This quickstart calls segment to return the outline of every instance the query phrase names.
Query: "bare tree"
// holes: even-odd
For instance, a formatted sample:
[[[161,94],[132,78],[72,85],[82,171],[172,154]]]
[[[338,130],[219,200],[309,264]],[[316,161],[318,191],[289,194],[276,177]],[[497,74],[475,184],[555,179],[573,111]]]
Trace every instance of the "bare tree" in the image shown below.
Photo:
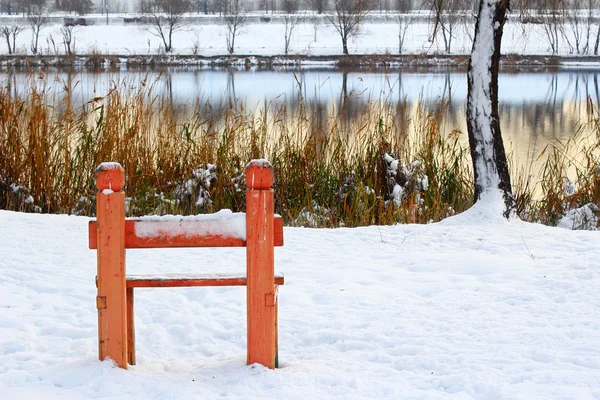
[[[575,52],[578,54],[585,54],[589,52],[589,43],[593,19],[594,1],[592,0],[583,1],[579,0],[565,0],[565,24],[561,25],[563,35],[571,53]]]
[[[229,5],[232,0],[214,0],[215,2],[215,9],[218,10],[219,16],[220,16],[224,15],[228,13]]]
[[[239,4],[239,0],[225,0],[228,2],[227,11],[224,16],[225,23],[227,28],[226,43],[229,54],[233,54],[235,50],[235,39],[240,33],[242,28],[246,22],[246,13],[242,5]]]
[[[291,40],[294,30],[297,27],[304,21],[304,17],[301,15],[290,14],[286,14],[283,18],[284,26],[284,52],[286,55],[289,53]]]
[[[565,34],[566,30],[564,26],[566,19],[565,3],[569,0],[513,0],[513,4],[519,12],[519,19],[523,24],[532,23],[539,27],[546,38],[550,51],[554,54],[558,54],[561,39],[565,38]],[[523,33],[525,37],[525,28],[523,28]]]
[[[299,0],[281,0],[281,8],[284,13],[288,14],[292,14],[297,13],[301,6],[303,2]]]
[[[218,1],[214,0],[195,0],[196,4],[196,9],[197,13],[205,13],[203,14],[215,13],[219,6]]]
[[[40,9],[41,8],[47,11],[48,9],[47,5],[48,5],[46,0],[13,0],[15,6],[22,12],[24,17],[25,17],[29,14],[33,13],[37,11],[36,9]]]
[[[401,55],[403,54],[405,40],[407,31],[412,22],[410,16],[408,15],[397,14],[395,17],[395,20],[398,27],[398,54]]]
[[[343,54],[345,55],[349,54],[348,49],[348,39],[359,36],[361,24],[364,22],[365,18],[372,9],[374,4],[372,0],[332,0],[333,5],[333,9],[325,14],[327,18],[339,34],[342,40]]]
[[[294,31],[304,20],[304,16],[296,14],[298,10],[299,5],[296,0],[284,0],[283,4],[283,8],[285,12],[283,16],[284,30],[284,51],[286,55],[289,53],[291,38]]]
[[[468,70],[468,78],[467,119],[469,140],[475,181],[474,200],[476,202],[485,197],[493,196],[493,192],[500,192],[504,201],[503,215],[508,218],[515,213],[515,202],[511,187],[509,171],[500,128],[498,106],[498,75],[502,35],[510,0],[480,0],[476,23],[474,40]]]
[[[24,31],[24,27],[15,25],[11,26],[4,26],[0,27],[0,33],[5,39],[7,44],[8,50],[8,54],[14,54],[16,50],[16,38],[20,32]]]
[[[38,47],[39,37],[41,30],[49,21],[49,15],[46,7],[44,3],[29,3],[29,9],[27,15],[27,21],[29,24],[32,31],[32,36],[30,48],[33,54],[38,54]]]
[[[552,54],[557,54],[559,50],[560,39],[563,31],[564,17],[564,0],[543,0],[542,4],[542,8],[539,14],[539,19],[541,20],[543,29],[549,44]]]
[[[264,13],[268,15],[269,11],[273,14],[277,5],[275,1],[276,0],[260,0],[258,5],[259,9],[264,9]]]
[[[392,1],[391,8],[393,11],[405,13],[412,11],[413,7],[412,8],[414,1],[412,0],[389,0]]]
[[[144,15],[149,13],[151,8],[150,5],[151,1],[149,0],[139,0],[136,5],[135,8],[136,11]]]
[[[598,19],[594,15],[595,10],[599,7],[599,0],[585,0],[586,6],[586,18],[587,30],[585,40],[584,53],[589,54],[592,46],[591,42],[592,38],[592,31],[595,25],[598,25],[599,30],[596,30],[596,36],[594,48],[594,54],[597,54],[597,46],[600,40],[600,24],[598,24]]]
[[[9,15],[16,11],[14,6],[13,5],[14,1],[12,0],[1,0],[0,3],[0,12],[5,13]]]
[[[403,51],[407,30],[409,26],[413,23],[413,17],[409,15],[410,9],[410,0],[396,0],[393,8],[396,14],[395,16],[395,20],[398,27],[398,54],[401,55]]]
[[[74,32],[75,26],[65,26],[60,29],[63,39],[63,45],[65,49],[65,54],[70,55],[74,54],[75,46],[75,41]]]
[[[319,14],[321,14],[324,12],[327,0],[308,0],[308,2],[314,11],[315,11]]]
[[[564,0],[564,23],[560,27],[561,34],[564,38],[569,48],[570,53],[577,52],[575,53],[580,54],[585,34],[587,19],[583,17],[580,13],[576,3],[571,0]]]
[[[430,8],[434,18],[434,25],[430,40],[432,43],[438,35],[442,36],[446,53],[451,53],[452,41],[456,35],[456,31],[460,24],[465,24],[468,15],[467,10],[471,9],[471,4],[470,0],[425,0],[424,5]]]
[[[593,51],[594,55],[598,55],[599,48],[600,44],[600,23],[598,23],[598,19],[592,17],[592,11],[598,8],[600,2],[597,0],[588,0],[589,7],[590,11],[589,13],[591,22],[590,21],[590,25],[593,27],[594,23],[595,24],[597,25],[596,32],[596,36],[594,42],[594,49]]]
[[[412,1],[410,0],[393,0],[391,8],[394,12],[399,13],[407,13],[411,11],[412,9]]]
[[[600,1],[596,0],[535,0],[540,3],[538,14],[539,14],[538,21],[544,23],[545,27],[545,31],[549,41],[550,47],[554,53],[558,53],[558,42],[560,37],[564,38],[571,52],[577,52],[577,54],[586,54],[590,52],[593,43],[593,52],[597,56],[600,43],[600,20],[596,14],[600,5]],[[534,0],[520,0],[526,4],[531,5]],[[594,35],[592,31],[595,31],[595,39]]]
[[[174,33],[182,29],[185,25],[183,15],[192,9],[192,0],[151,0],[149,4],[148,11],[151,27],[148,31],[161,39],[164,45],[165,52],[169,53],[173,50],[172,41],[172,37]]]

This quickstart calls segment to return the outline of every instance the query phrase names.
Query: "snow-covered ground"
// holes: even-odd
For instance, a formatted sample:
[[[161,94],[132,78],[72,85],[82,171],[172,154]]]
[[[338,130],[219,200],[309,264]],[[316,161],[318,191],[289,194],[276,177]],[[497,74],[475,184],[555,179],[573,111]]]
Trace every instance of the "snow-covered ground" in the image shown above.
[[[149,32],[150,25],[126,25],[117,18],[112,18],[109,26],[101,23],[90,26],[79,26],[74,29],[75,52],[79,54],[90,54],[94,52],[105,54],[132,55],[158,54],[162,44],[161,40]],[[189,24],[181,31],[175,33],[173,38],[174,54],[195,54],[204,56],[227,55],[226,42],[227,27],[215,16],[212,23]],[[278,19],[270,22],[253,22],[245,25],[235,42],[235,53],[245,55],[279,55],[284,53],[284,24]],[[341,37],[324,18],[317,24],[307,21],[298,26],[292,36],[290,54],[305,55],[342,55]],[[385,23],[380,18],[362,25],[360,35],[350,40],[349,47],[350,54],[398,54],[399,25],[390,16]],[[503,53],[550,55],[551,51],[542,25],[510,23],[506,24],[503,40]],[[403,48],[404,54],[445,54],[444,42],[440,37],[431,42],[432,25],[419,20],[408,27]],[[54,19],[52,24],[42,28],[39,44],[43,54],[65,54],[59,20]],[[470,54],[474,24],[456,25],[451,50],[453,54]],[[17,37],[17,53],[30,54],[31,30],[27,29]],[[565,39],[559,41],[559,54],[568,55],[570,50]],[[0,54],[8,54],[6,43],[2,41]],[[565,25],[565,33],[572,36],[569,26]],[[4,23],[11,24],[14,20],[8,19]]]
[[[276,270],[286,273],[286,284],[280,289],[280,370],[245,365],[245,291],[241,288],[138,289],[136,295],[137,365],[126,371],[97,360],[97,318],[95,306],[95,252],[87,249],[87,218],[59,215],[37,215],[0,211],[0,399],[91,399],[331,399],[600,399],[600,240],[597,232],[573,231],[487,217],[485,205],[436,224],[325,230],[285,228],[285,246],[276,250]],[[171,249],[128,251],[128,273],[205,272],[244,271],[244,249]]]

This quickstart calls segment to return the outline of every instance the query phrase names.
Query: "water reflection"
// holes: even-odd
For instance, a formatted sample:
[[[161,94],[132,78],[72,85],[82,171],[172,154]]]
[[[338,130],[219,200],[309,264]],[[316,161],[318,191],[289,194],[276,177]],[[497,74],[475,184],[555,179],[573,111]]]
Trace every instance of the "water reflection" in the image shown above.
[[[325,124],[333,109],[342,121],[350,121],[360,115],[370,102],[385,102],[396,105],[399,113],[410,113],[418,102],[439,108],[443,103],[448,106],[444,122],[445,131],[466,130],[465,107],[467,93],[465,74],[461,72],[406,73],[401,71],[391,72],[348,72],[316,69],[277,72],[271,71],[246,71],[219,69],[169,69],[151,72],[124,70],[96,72],[65,70],[48,70],[31,73],[16,69],[5,73],[2,83],[16,93],[26,90],[32,78],[38,86],[56,87],[55,98],[59,102],[62,88],[70,88],[74,104],[84,104],[93,98],[105,95],[112,87],[125,80],[133,90],[142,82],[155,83],[155,95],[167,98],[176,109],[186,105],[202,104],[239,103],[247,110],[275,108],[285,106],[294,112],[305,100],[317,111],[317,123]],[[502,73],[499,77],[499,100],[501,123],[507,148],[519,154],[537,152],[547,144],[572,137],[586,117],[587,100],[597,105],[600,100],[598,70],[571,69],[554,72],[528,72]],[[398,121],[407,121],[407,116],[399,115]]]

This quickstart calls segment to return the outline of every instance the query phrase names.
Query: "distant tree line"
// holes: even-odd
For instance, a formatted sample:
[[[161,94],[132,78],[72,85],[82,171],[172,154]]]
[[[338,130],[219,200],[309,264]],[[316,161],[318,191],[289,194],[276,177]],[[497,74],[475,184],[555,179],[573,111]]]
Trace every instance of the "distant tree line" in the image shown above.
[[[241,7],[250,12],[262,11],[266,13],[292,13],[298,10],[302,10],[321,14],[336,8],[338,1],[334,0],[189,0],[189,13],[220,14],[227,13],[231,7]],[[112,13],[122,11],[122,5],[120,0],[0,0],[0,13],[11,15],[28,12],[33,4],[39,4],[44,3],[48,9],[77,13],[82,15],[92,12],[103,12],[105,8],[109,8]],[[478,0],[370,0],[368,5],[369,11],[384,13],[406,12],[429,9],[433,11],[441,10],[451,12],[468,12],[475,16]],[[596,10],[599,6],[598,0],[513,0],[511,10],[526,11],[530,14],[555,13],[564,13],[568,10],[574,10],[585,11],[591,8]],[[142,0],[135,2],[137,11],[143,12],[152,0]]]
[[[200,0],[190,0],[190,12],[209,14],[226,14],[231,7],[242,7],[249,12],[262,11],[266,13],[291,13],[297,10],[303,10],[321,14],[336,7],[337,0]],[[0,12],[9,15],[27,12],[30,3],[35,2],[53,3],[46,5],[49,9],[72,12],[83,15],[93,11],[103,12],[105,8],[112,8],[111,13],[122,7],[119,1],[109,0],[0,0]],[[422,9],[427,0],[371,0],[369,6],[370,10],[384,13],[388,12],[407,11]],[[151,1],[147,0],[142,0],[137,3],[139,11],[143,11]],[[468,3],[467,8],[474,9],[475,0],[464,0],[463,2]]]
[[[448,54],[452,53],[455,40],[459,35],[473,41],[473,26],[479,1],[475,0],[137,0],[136,11],[142,15],[139,19],[148,26],[147,31],[161,40],[162,52],[172,52],[174,45],[173,36],[189,23],[188,15],[208,14],[221,17],[226,28],[226,47],[229,53],[234,54],[236,41],[248,19],[248,12],[260,15],[266,21],[270,20],[270,15],[277,15],[284,25],[283,42],[284,53],[288,55],[293,34],[299,25],[308,21],[310,16],[320,14],[339,35],[343,54],[349,54],[348,42],[361,34],[361,27],[369,16],[377,13],[388,15],[388,21],[396,22],[398,29],[398,53],[402,55],[407,30],[413,23],[427,21],[430,25],[428,40],[439,44]],[[531,24],[545,37],[549,52],[555,54],[566,48],[572,54],[598,54],[600,45],[600,18],[598,14],[600,0],[513,0],[511,6],[511,19],[524,24]],[[38,40],[42,29],[49,21],[50,12],[61,11],[76,15],[83,15],[93,12],[100,12],[106,15],[108,24],[108,14],[122,11],[121,0],[0,0],[0,12],[9,15],[23,15],[32,33],[29,51],[38,55]],[[6,44],[10,55],[16,51],[16,37],[25,29],[22,24],[0,26],[0,36]],[[65,28],[61,30],[62,40],[57,46],[64,46],[66,53],[71,54],[75,41],[73,27],[65,23]],[[526,39],[527,30],[523,29],[524,43]],[[317,28],[315,24],[315,41],[317,36]],[[51,37],[54,48],[56,44]]]
[[[334,9],[339,2],[335,0],[239,0],[240,3],[244,3],[244,7],[249,11],[262,11],[266,13],[292,13],[296,10],[303,10],[322,14],[326,11],[330,11]],[[423,0],[371,0],[369,6],[369,10],[383,12],[395,12],[403,10],[407,11],[421,9]],[[195,0],[195,12],[208,14],[225,12],[228,6],[229,0]],[[475,0],[468,0],[473,4]]]
[[[11,15],[25,15],[30,14],[36,10],[42,8],[48,11],[65,11],[80,15],[88,14],[96,10],[96,8],[93,0],[0,0],[0,13]]]

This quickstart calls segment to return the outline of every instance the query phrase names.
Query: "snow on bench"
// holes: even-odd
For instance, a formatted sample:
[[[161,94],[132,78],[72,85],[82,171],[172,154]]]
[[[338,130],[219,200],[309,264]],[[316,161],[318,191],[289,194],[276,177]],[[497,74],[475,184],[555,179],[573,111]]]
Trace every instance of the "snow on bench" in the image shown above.
[[[246,247],[246,213],[233,213],[229,210],[223,210],[218,213],[188,217],[176,216],[155,217],[155,216],[130,219],[125,220],[125,248],[159,248],[182,247]],[[283,219],[279,216],[274,216],[274,246],[283,246]],[[97,221],[89,221],[89,249],[97,249]],[[228,225],[223,227],[218,224]],[[229,218],[222,218],[229,215]]]

